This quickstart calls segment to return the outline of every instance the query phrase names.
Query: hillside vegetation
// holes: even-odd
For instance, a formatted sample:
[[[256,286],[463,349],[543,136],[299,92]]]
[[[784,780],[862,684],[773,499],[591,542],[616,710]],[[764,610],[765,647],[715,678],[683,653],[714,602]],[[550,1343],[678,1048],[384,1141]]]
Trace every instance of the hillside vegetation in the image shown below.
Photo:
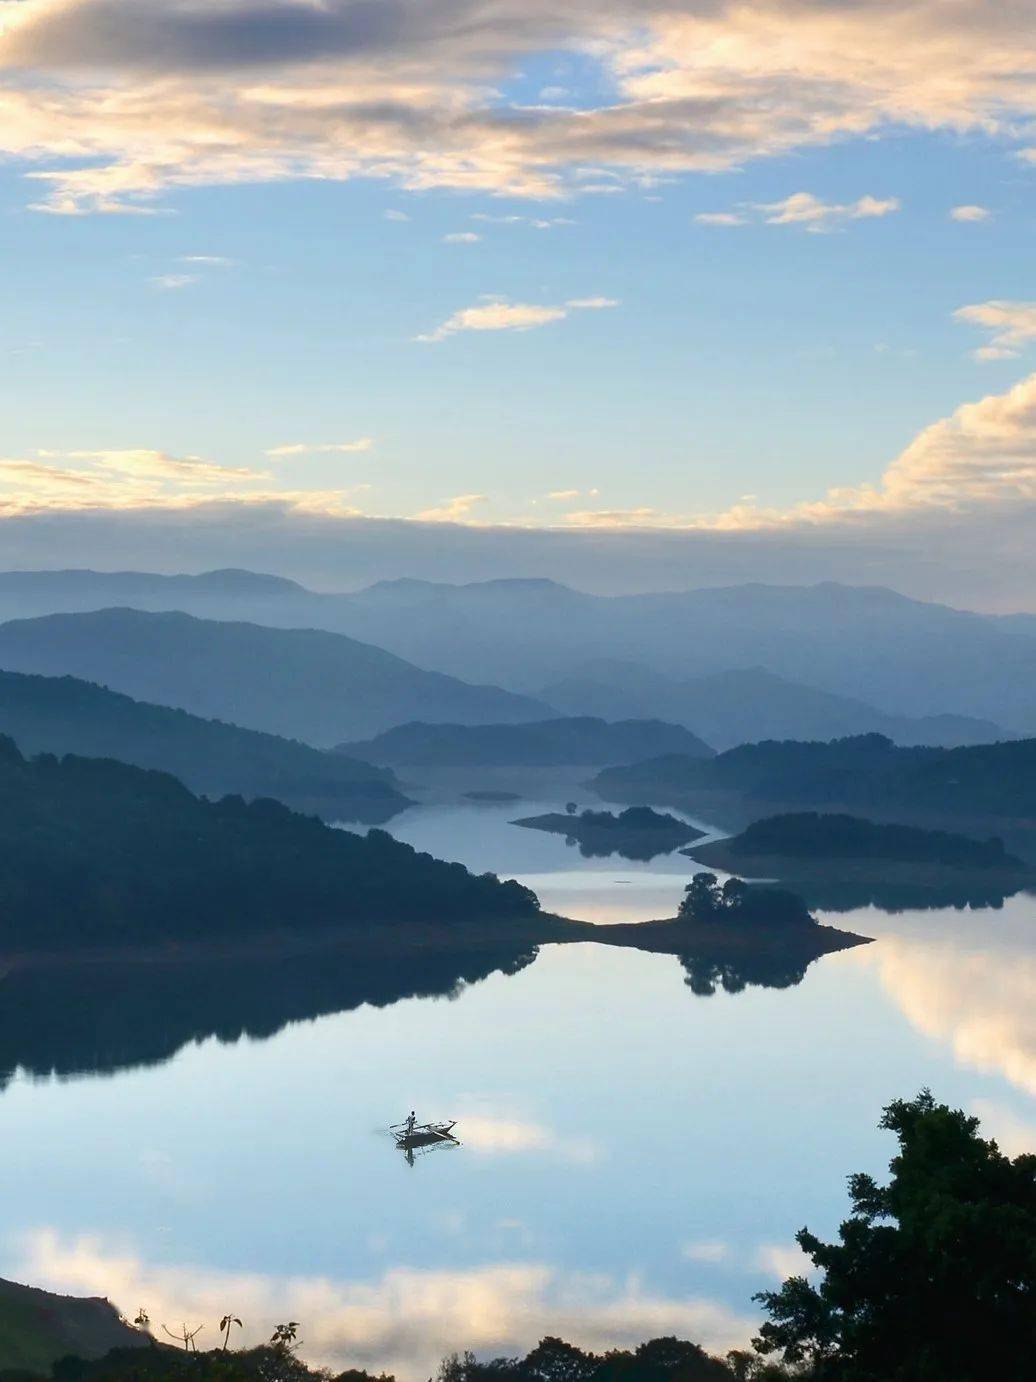
[[[493,875],[474,876],[459,864],[441,862],[375,830],[364,836],[330,828],[266,798],[250,803],[232,795],[214,803],[198,798],[172,776],[107,760],[42,755],[27,761],[10,739],[0,736],[0,949],[7,951],[143,946],[164,942],[293,934],[315,928],[386,928],[403,921],[495,920],[534,914],[539,906],[533,893],[513,881],[502,883]]]
[[[137,766],[171,772],[195,792],[213,797],[237,792],[245,797],[271,796],[290,806],[331,819],[384,820],[407,804],[390,771],[345,756],[322,752],[299,742],[199,717],[177,709],[144,703],[94,684],[69,677],[48,677],[0,671],[0,731],[15,739],[22,751],[114,758]]]
[[[800,803],[809,807],[840,806],[983,816],[1022,819],[1036,818],[1036,739],[954,748],[898,747],[881,735],[866,735],[826,742],[769,741],[737,747],[706,761],[679,754],[601,771],[592,784],[602,796],[615,800],[691,800],[697,792],[734,793],[755,803]]]

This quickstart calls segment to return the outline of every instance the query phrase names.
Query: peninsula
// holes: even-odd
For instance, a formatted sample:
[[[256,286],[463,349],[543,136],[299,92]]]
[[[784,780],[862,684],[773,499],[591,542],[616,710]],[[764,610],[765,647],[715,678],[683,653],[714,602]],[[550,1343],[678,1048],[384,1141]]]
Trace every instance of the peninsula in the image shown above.
[[[1007,892],[1036,884],[1036,869],[1008,851],[999,837],[979,840],[957,833],[898,824],[881,823],[842,813],[799,812],[775,815],[753,822],[741,834],[685,850],[699,863],[755,878],[778,878],[800,888],[816,884],[900,885],[914,889],[941,889],[970,885]]]

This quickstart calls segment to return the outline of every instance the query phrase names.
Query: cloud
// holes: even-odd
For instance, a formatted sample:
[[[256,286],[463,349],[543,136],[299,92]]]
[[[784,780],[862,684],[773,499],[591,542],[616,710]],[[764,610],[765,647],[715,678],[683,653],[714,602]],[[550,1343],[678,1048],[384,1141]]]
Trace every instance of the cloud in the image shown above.
[[[469,519],[474,508],[488,502],[488,497],[483,494],[464,494],[448,499],[441,504],[413,515],[413,521],[432,523],[463,523]]]
[[[478,242],[483,238],[475,232],[453,232],[447,234],[442,237],[443,243],[458,244],[469,244]]]
[[[231,267],[236,265],[238,261],[224,256],[203,254],[180,255],[180,262],[215,267]]]
[[[793,1276],[807,1276],[814,1270],[811,1260],[796,1243],[789,1244],[761,1244],[756,1252],[755,1260],[757,1267],[781,1281]]]
[[[159,288],[166,290],[178,290],[195,284],[200,281],[199,276],[195,274],[175,273],[171,273],[151,277],[150,282]]]
[[[406,213],[397,209],[388,209],[382,213],[383,219],[394,222],[408,222],[412,218]]]
[[[224,466],[196,457],[177,457],[149,448],[97,450],[41,451],[33,458],[0,458],[0,518],[57,512],[108,512],[194,510],[214,505],[261,506],[274,503],[301,514],[319,512],[349,516],[358,512],[348,501],[350,490],[313,491],[270,490],[268,473],[245,467]]]
[[[962,204],[952,208],[949,213],[950,219],[958,222],[975,223],[989,220],[992,214],[988,208],[974,204]]]
[[[991,332],[989,344],[972,352],[975,359],[982,360],[998,360],[1017,356],[1020,348],[1036,338],[1036,302],[1001,300],[990,300],[983,303],[964,306],[953,313],[956,320],[985,328]]]
[[[267,449],[265,455],[274,458],[282,458],[310,454],[347,453],[362,453],[372,450],[375,440],[367,435],[351,441],[334,443],[315,443],[297,442],[283,444]]]
[[[773,225],[796,225],[814,233],[824,233],[848,221],[883,217],[896,212],[901,208],[898,198],[881,199],[866,195],[849,204],[829,204],[806,192],[798,192],[778,202],[755,204],[755,209],[762,214],[766,223]]]
[[[811,233],[826,233],[850,221],[885,217],[901,209],[897,198],[880,199],[866,194],[850,204],[826,203],[809,192],[798,192],[774,203],[744,203],[735,211],[698,213],[694,218],[696,223],[707,226],[726,228],[744,226],[755,220],[770,225],[795,225]]]
[[[731,1255],[731,1250],[729,1245],[721,1241],[701,1241],[684,1244],[681,1250],[681,1254],[686,1260],[709,1263],[718,1263],[728,1260]]]
[[[395,1268],[372,1280],[337,1279],[324,1276],[279,1276],[204,1267],[196,1263],[148,1263],[130,1249],[117,1250],[99,1237],[64,1239],[48,1228],[23,1236],[18,1260],[9,1252],[12,1273],[52,1290],[108,1297],[129,1316],[145,1301],[155,1328],[184,1319],[214,1327],[229,1300],[245,1323],[237,1338],[245,1346],[266,1340],[279,1319],[298,1319],[306,1362],[331,1368],[364,1367],[405,1377],[429,1377],[442,1357],[465,1345],[484,1357],[526,1353],[544,1334],[557,1335],[594,1350],[634,1346],[646,1338],[669,1334],[695,1339],[717,1353],[747,1343],[755,1321],[706,1298],[653,1295],[635,1275],[619,1282],[603,1274],[586,1275],[532,1262],[505,1262],[465,1269]]]
[[[835,0],[822,5],[810,0],[578,0],[564,7],[538,0],[395,0],[381,5],[257,0],[205,6],[178,0],[23,0],[2,6],[0,150],[36,173],[46,194],[35,206],[60,214],[149,212],[153,201],[176,187],[284,179],[377,177],[414,190],[434,187],[539,198],[609,191],[680,173],[737,168],[749,160],[907,128],[961,130],[1009,140],[1036,114],[1036,43],[1028,0],[947,4],[940,0]],[[508,97],[508,83],[527,57],[547,51],[575,51],[593,67],[575,107],[530,106]],[[576,176],[587,167],[617,175],[617,181]]]
[[[972,1101],[971,1112],[980,1119],[982,1124],[981,1132],[984,1137],[994,1139],[1003,1153],[1013,1158],[1024,1154],[1036,1154],[1036,1122],[1023,1119],[1011,1110],[994,1101],[982,1099]]]
[[[431,332],[419,335],[415,339],[420,342],[435,343],[460,332],[471,331],[526,331],[564,319],[574,310],[597,310],[618,306],[617,301],[602,297],[567,300],[563,305],[511,303],[501,299],[495,299],[459,310]]]

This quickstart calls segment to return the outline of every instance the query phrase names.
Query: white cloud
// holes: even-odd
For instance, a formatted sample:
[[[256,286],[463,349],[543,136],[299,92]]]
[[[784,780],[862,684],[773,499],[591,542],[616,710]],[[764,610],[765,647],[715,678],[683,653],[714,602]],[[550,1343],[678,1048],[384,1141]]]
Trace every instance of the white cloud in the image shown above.
[[[971,1105],[971,1112],[982,1120],[981,1135],[995,1140],[1003,1153],[1012,1158],[1022,1155],[1036,1154],[1036,1122],[1022,1118],[1011,1110],[994,1101],[976,1098]]]
[[[781,1281],[793,1276],[807,1276],[814,1271],[811,1260],[796,1243],[789,1244],[763,1244],[758,1247],[755,1258],[756,1266]]]
[[[826,203],[808,192],[797,192],[778,202],[756,204],[754,209],[761,213],[766,223],[774,225],[796,225],[814,233],[826,232],[848,221],[883,217],[896,212],[901,208],[898,198],[879,199],[866,194],[854,202],[844,204]]]
[[[215,267],[232,267],[238,262],[231,258],[223,256],[203,254],[180,255],[180,262]]]
[[[108,1297],[129,1317],[145,1301],[155,1328],[183,1320],[207,1324],[213,1331],[229,1300],[245,1324],[235,1340],[247,1345],[266,1340],[279,1319],[298,1319],[306,1362],[335,1369],[362,1367],[406,1377],[429,1377],[442,1357],[463,1347],[491,1356],[523,1354],[549,1333],[594,1350],[634,1346],[647,1338],[669,1334],[694,1339],[716,1353],[747,1344],[755,1321],[706,1298],[652,1295],[634,1275],[619,1282],[602,1273],[591,1275],[565,1271],[534,1262],[506,1262],[453,1270],[397,1268],[366,1282],[318,1276],[285,1276],[146,1261],[129,1249],[116,1250],[100,1238],[65,1239],[47,1228],[22,1237],[19,1261],[9,1252],[12,1273],[51,1290]]]
[[[571,310],[594,310],[618,306],[614,300],[601,297],[568,300],[562,305],[511,303],[501,299],[495,299],[459,310],[431,332],[419,335],[416,340],[427,343],[435,343],[460,332],[471,331],[526,331],[567,318]]]
[[[265,455],[274,458],[282,458],[310,454],[349,453],[361,453],[370,451],[374,445],[374,439],[367,435],[347,442],[327,443],[316,443],[298,442],[281,444],[266,450]]]
[[[709,226],[722,227],[731,227],[742,226],[748,224],[748,219],[744,214],[733,212],[706,212],[697,214],[694,218],[696,223]]]
[[[983,303],[964,306],[953,313],[956,320],[985,328],[991,333],[989,343],[973,352],[974,358],[981,360],[998,360],[1017,356],[1020,348],[1036,338],[1036,302],[1001,300],[991,300]]]
[[[200,281],[199,276],[195,274],[175,273],[170,273],[152,277],[150,281],[157,287],[166,290],[178,290],[195,284]]]
[[[383,212],[383,219],[394,222],[408,222],[412,218],[406,213],[397,209],[388,209]]]
[[[446,234],[442,237],[443,243],[456,244],[467,244],[476,243],[480,241],[482,237],[478,234],[474,232],[454,232]]]
[[[974,204],[961,204],[953,207],[949,213],[950,219],[958,222],[975,223],[989,220],[992,214],[988,208]]]
[[[681,1253],[684,1258],[691,1261],[710,1263],[718,1263],[728,1260],[731,1255],[730,1246],[722,1241],[711,1240],[691,1242],[683,1245]]]
[[[23,0],[3,7],[0,151],[34,168],[47,195],[36,205],[58,214],[150,212],[155,199],[177,187],[276,179],[379,177],[416,191],[433,186],[538,198],[610,190],[688,171],[714,171],[839,140],[873,137],[897,128],[948,129],[1010,139],[1036,115],[1036,40],[1029,1],[890,0],[879,8],[849,0],[646,0],[576,0],[566,8],[538,0],[398,0],[373,24],[363,5],[280,4],[273,24],[268,0],[240,0],[232,6],[175,5],[166,0]],[[587,88],[596,98],[575,108],[509,105],[499,92],[528,54],[575,49],[596,64]],[[585,167],[619,175],[617,182],[577,176]]]
[[[415,521],[434,523],[462,523],[470,519],[473,508],[488,503],[488,496],[474,493],[455,496],[439,505],[413,515]]]

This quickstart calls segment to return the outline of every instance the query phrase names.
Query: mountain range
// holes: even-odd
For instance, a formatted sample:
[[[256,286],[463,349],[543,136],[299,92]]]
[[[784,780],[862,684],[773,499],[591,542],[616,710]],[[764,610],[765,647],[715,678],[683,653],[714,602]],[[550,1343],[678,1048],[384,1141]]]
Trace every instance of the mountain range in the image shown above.
[[[389,653],[345,636],[312,629],[279,629],[247,623],[205,620],[181,613],[148,613],[125,608],[45,616],[0,624],[0,668],[50,676],[69,675],[95,682],[139,699],[322,746],[373,735],[396,724],[416,719],[493,724],[546,718],[546,705],[492,686],[473,686],[444,674],[424,671]]]
[[[666,677],[639,664],[618,660],[603,660],[587,664],[577,673],[540,689],[540,698],[570,715],[597,715],[606,719],[653,718],[691,728],[719,751],[755,740],[830,739],[877,732],[902,745],[928,744],[948,747],[1007,739],[1015,736],[989,720],[953,714],[914,716],[888,714],[854,697],[838,695],[781,677],[760,667],[728,670],[686,680]]]
[[[587,664],[620,660],[677,682],[755,668],[810,689],[856,700],[884,715],[916,717],[951,715],[981,719],[1022,734],[1036,729],[1036,617],[989,616],[913,600],[881,587],[751,585],[623,596],[593,596],[547,580],[495,580],[461,586],[406,579],[382,582],[354,593],[318,593],[278,577],[233,570],[194,576],[163,576],[144,573],[0,572],[0,613],[9,616],[101,608],[115,603],[288,628],[323,629],[366,641],[427,669],[532,695],[584,675]],[[479,716],[481,722],[537,717],[516,715]],[[697,733],[709,733],[681,716]],[[395,720],[432,717],[419,713]]]
[[[174,774],[194,792],[214,797],[238,793],[247,799],[268,797],[327,819],[381,823],[408,804],[391,772],[343,755],[323,752],[303,743],[213,720],[207,720],[177,709],[141,702],[101,686],[69,677],[48,677],[0,671],[0,732],[10,736],[24,753],[74,754],[94,758],[113,758],[143,768],[157,769]]]
[[[520,725],[462,725],[413,723],[401,725],[369,741],[340,745],[341,751],[376,764],[415,766],[527,766],[572,765],[602,766],[634,762],[644,758],[676,753],[697,757],[710,757],[714,750],[686,728],[653,720],[629,720],[611,723],[593,717],[559,719]]]

